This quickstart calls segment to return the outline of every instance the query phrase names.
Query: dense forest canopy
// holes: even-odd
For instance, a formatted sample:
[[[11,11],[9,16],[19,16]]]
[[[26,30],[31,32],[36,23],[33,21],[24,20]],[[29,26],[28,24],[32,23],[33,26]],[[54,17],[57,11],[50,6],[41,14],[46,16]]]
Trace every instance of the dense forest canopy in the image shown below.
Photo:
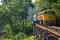
[[[38,10],[42,11],[50,8],[56,12],[56,14],[60,14],[59,10],[60,12],[60,0],[40,0],[36,2],[36,10]]]
[[[2,0],[2,4],[3,3],[0,7],[0,34],[2,39],[0,40],[6,40],[4,39],[9,40],[7,39],[16,40],[22,40],[29,35],[32,35],[29,33],[33,33],[28,31],[31,31],[33,29],[31,28],[32,26],[31,22],[28,22],[27,20],[28,12],[28,8],[29,4],[28,0]],[[29,24],[28,25],[28,23],[29,23]],[[22,37],[22,35],[23,35],[23,36]]]

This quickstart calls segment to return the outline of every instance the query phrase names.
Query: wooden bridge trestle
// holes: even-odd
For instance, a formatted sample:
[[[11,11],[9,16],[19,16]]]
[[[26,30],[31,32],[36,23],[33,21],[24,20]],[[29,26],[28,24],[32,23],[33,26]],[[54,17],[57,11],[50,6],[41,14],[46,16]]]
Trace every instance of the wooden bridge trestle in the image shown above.
[[[34,29],[36,30],[33,30],[34,35],[37,36],[37,40],[60,40],[60,27],[53,26],[49,26],[45,27],[38,24],[35,24],[35,28]]]

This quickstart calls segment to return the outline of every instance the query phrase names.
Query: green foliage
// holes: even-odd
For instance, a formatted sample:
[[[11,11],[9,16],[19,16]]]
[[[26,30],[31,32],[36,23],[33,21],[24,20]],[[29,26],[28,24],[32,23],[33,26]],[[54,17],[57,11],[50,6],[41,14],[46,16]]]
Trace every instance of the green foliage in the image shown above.
[[[34,40],[34,36],[28,36],[25,34],[21,32],[11,37],[7,38],[3,38],[2,40]]]
[[[28,39],[31,39],[32,40],[35,38],[32,36],[30,37],[30,35],[32,35],[32,23],[27,21],[24,21],[24,25],[23,25],[23,22],[20,23],[20,25],[15,28],[14,26],[15,30],[14,31],[10,29],[10,30],[7,31],[6,33],[7,33],[7,36],[4,37],[3,40],[5,39],[5,40],[28,40]],[[7,28],[9,28],[9,27],[7,27],[9,24],[6,25]],[[23,25],[23,26],[22,25]],[[23,26],[24,26],[24,27]],[[18,30],[17,30],[18,29]],[[19,30],[20,30],[20,31]],[[17,31],[17,32],[16,32]],[[19,32],[18,32],[19,31]],[[15,33],[15,34],[14,34]]]
[[[27,37],[23,40],[35,40],[34,37],[35,36],[30,36],[28,37]]]
[[[60,15],[60,0],[57,1],[59,2],[55,3],[52,3],[52,9],[57,13],[55,14]]]
[[[13,37],[15,39],[13,40],[18,40],[16,39],[21,40],[22,40],[26,38],[27,36],[27,35],[21,32],[17,34]]]
[[[40,0],[36,2],[37,6],[36,5],[36,9],[41,11],[42,10],[45,8],[49,8],[48,7],[49,4],[47,0]]]
[[[31,23],[27,21],[28,11],[28,2],[27,2],[20,0],[3,0],[3,3],[0,7],[0,32],[2,35],[1,36],[2,38],[0,39],[5,40],[22,40],[26,38],[26,37],[32,33],[32,24]],[[30,32],[31,32],[31,33],[30,34]]]
[[[36,2],[37,6],[36,4],[36,9],[42,11],[40,10],[45,10],[50,8],[52,4],[53,3],[57,3],[57,1],[55,0],[40,0]]]

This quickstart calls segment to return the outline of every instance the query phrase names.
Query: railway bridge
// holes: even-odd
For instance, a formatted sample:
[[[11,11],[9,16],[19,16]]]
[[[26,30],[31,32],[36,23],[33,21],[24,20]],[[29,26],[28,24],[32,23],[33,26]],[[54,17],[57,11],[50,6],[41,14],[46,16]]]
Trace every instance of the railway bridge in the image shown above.
[[[35,37],[35,39],[40,40],[60,40],[60,27],[56,26],[43,26],[39,24],[36,23],[33,28],[33,33]]]

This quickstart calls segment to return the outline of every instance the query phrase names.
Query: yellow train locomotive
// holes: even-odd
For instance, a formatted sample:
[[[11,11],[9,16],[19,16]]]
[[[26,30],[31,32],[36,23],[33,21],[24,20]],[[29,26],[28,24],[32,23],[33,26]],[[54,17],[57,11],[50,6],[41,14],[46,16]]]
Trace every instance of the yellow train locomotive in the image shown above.
[[[45,10],[45,11],[38,13],[38,17],[37,15],[36,18],[39,24],[46,26],[44,25],[48,26],[49,24],[49,26],[56,25],[56,16],[54,11],[50,10]]]

